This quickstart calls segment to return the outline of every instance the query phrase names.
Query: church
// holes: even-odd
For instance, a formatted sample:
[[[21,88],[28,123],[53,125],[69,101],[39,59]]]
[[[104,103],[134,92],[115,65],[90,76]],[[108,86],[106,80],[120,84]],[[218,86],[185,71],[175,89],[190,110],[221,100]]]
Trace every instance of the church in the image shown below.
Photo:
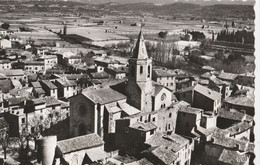
[[[174,101],[172,91],[164,86],[152,81],[152,59],[148,56],[143,35],[141,29],[133,51],[133,53],[129,60],[129,69],[128,80],[118,85],[111,87],[88,88],[84,90],[79,94],[70,98],[70,135],[73,137],[92,133],[96,133],[103,138],[105,142],[110,142],[115,132],[115,126],[116,120],[137,115],[159,111],[171,106]]]

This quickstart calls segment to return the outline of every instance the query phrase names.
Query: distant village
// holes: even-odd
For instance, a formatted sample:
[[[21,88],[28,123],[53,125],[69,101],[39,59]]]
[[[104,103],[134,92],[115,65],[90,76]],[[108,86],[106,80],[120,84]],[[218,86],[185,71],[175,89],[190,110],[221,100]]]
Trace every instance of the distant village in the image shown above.
[[[19,26],[5,23],[1,25],[0,34],[0,137],[0,163],[13,164],[74,165],[90,164],[119,165],[221,165],[252,165],[255,157],[254,150],[254,118],[255,112],[254,103],[255,75],[251,72],[235,73],[204,64],[215,56],[210,56],[203,55],[200,41],[194,41],[192,35],[184,30],[180,32],[182,36],[178,41],[174,42],[174,51],[168,43],[170,52],[166,53],[155,52],[148,48],[145,38],[146,31],[141,25],[139,34],[134,40],[133,46],[128,48],[129,57],[117,56],[101,46],[88,46],[95,42],[81,44],[71,43],[66,37],[69,26],[63,25],[59,33],[52,33],[47,28],[29,32]],[[214,45],[210,47],[212,53],[222,52],[222,60],[227,60],[230,53],[235,52],[245,52],[245,63],[249,65],[252,59],[246,58],[253,53],[245,44],[242,48]],[[160,64],[170,62],[174,65],[182,65],[186,61],[193,60],[201,62],[200,72],[184,69],[178,69]],[[123,42],[124,38],[119,40],[117,44]],[[115,47],[115,52],[121,49]],[[209,40],[214,40],[214,35]]]

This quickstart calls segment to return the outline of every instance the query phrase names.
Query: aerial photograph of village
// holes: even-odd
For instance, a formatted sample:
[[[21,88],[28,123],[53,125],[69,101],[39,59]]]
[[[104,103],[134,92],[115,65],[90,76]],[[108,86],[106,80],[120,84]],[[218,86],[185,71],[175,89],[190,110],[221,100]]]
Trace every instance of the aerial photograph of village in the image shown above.
[[[0,0],[0,165],[254,165],[255,155],[255,95],[255,55],[255,22],[254,0]]]

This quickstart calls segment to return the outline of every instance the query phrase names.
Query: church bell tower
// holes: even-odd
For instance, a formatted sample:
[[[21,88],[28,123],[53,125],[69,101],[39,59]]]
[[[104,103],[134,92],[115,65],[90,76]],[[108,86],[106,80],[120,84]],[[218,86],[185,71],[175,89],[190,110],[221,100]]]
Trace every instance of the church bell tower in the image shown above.
[[[134,106],[142,111],[151,111],[152,107],[152,101],[151,97],[152,93],[152,59],[148,57],[148,56],[143,35],[142,30],[140,32],[134,48],[133,51],[132,57],[130,57],[129,62],[129,66],[128,83],[126,88],[126,92],[128,96],[128,100],[131,105]]]

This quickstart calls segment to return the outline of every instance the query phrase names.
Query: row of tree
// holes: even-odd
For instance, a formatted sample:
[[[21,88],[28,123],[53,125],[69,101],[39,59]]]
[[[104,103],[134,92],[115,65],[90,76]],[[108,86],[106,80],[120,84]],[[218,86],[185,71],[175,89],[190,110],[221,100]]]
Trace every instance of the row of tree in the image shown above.
[[[241,43],[244,44],[244,43],[247,44],[254,44],[254,35],[252,31],[249,32],[245,30],[239,31],[238,29],[235,33],[235,31],[222,30],[221,32],[217,34],[217,41],[235,42]]]

